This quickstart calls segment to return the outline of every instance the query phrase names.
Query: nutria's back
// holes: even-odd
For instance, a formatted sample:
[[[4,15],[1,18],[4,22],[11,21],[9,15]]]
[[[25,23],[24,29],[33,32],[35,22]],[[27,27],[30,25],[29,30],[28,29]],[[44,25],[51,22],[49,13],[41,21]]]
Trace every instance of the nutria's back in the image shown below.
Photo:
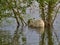
[[[28,24],[30,27],[36,27],[36,28],[40,27],[44,27],[44,21],[41,19],[37,19],[39,20],[32,19],[34,20],[30,20]]]

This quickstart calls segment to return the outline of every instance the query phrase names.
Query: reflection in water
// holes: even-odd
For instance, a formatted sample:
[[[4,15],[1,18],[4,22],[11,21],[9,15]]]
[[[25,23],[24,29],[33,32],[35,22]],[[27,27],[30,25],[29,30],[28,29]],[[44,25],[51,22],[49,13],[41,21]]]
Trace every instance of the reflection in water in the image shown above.
[[[39,43],[41,43],[38,45],[58,45],[58,42],[56,41],[58,41],[55,34],[52,29],[53,28],[48,27],[50,28],[45,28],[45,32],[42,34],[41,39]]]
[[[6,30],[0,30],[0,45],[11,45],[12,35],[11,37],[10,31]]]
[[[31,42],[29,43],[32,45],[39,45],[39,40],[39,39],[44,32],[44,28],[34,28],[28,27],[28,30],[31,30],[29,32],[32,31],[31,36],[33,37],[30,38]],[[29,34],[30,33],[28,33],[28,34]],[[38,38],[38,39],[37,40],[37,38]],[[33,40],[34,39],[36,40]],[[29,40],[29,39],[28,39],[28,40]],[[37,44],[37,43],[38,43],[38,44]]]
[[[45,29],[44,28],[36,28],[34,29],[34,28],[31,28],[27,26],[23,26],[23,27],[17,27],[16,30],[14,31],[13,39],[12,39],[12,44],[11,44],[11,42],[9,42],[11,37],[10,35],[10,38],[6,38],[6,35],[3,35],[7,33],[3,33],[1,34],[1,31],[0,31],[0,42],[1,44],[0,45],[2,45],[2,44],[5,45],[4,43],[6,43],[7,45],[60,45],[58,44],[59,43],[59,40],[57,34],[54,32],[55,30],[51,28],[45,28]],[[1,39],[3,38],[3,40],[6,40],[2,42],[2,40]],[[9,36],[7,35],[7,37]],[[7,44],[6,42],[8,42]],[[41,32],[43,32],[41,33]],[[1,36],[3,36],[1,37]],[[8,39],[8,40],[7,39]],[[7,41],[6,41],[7,40]]]
[[[58,36],[54,33],[52,28],[44,28],[46,29],[42,28],[38,28],[36,29],[25,26],[26,27],[18,28],[20,29],[16,28],[19,29],[15,31],[15,34],[13,39],[14,41],[13,42],[14,44],[12,45],[20,45],[18,44],[23,45],[58,45],[58,42],[56,41],[58,41],[56,37]],[[44,30],[44,31],[43,32],[43,30]]]
[[[23,26],[19,27],[18,25],[13,36],[12,45],[25,45],[26,43],[26,37],[24,35],[23,30]]]
[[[32,29],[32,28],[26,26],[23,26],[23,27],[17,27],[13,36],[13,39],[11,38],[12,40],[11,41],[12,41],[12,44],[11,44],[11,42],[9,42],[10,41],[10,38],[6,38],[6,35],[3,35],[7,33],[1,33],[1,30],[0,33],[1,35],[0,35],[0,39],[1,41],[0,42],[1,44],[0,45],[2,45],[2,44],[5,45],[5,44],[3,44],[4,42],[2,42],[1,38],[6,41],[5,42],[7,45],[58,45],[59,40],[57,39],[57,36],[56,33],[53,30],[52,28],[46,28],[44,29],[44,28],[37,28],[37,29],[34,29],[34,28]],[[2,35],[3,37],[1,37]],[[6,43],[8,41],[8,43]],[[45,30],[43,31],[43,30]],[[8,37],[8,35],[7,36]],[[41,33],[42,32],[42,33]],[[5,36],[5,37],[4,37]],[[11,36],[10,36],[11,37]],[[8,40],[7,39],[8,39]],[[7,40],[7,41],[6,40]],[[2,42],[2,43],[1,42]]]
[[[35,31],[39,34],[43,34],[44,32],[44,28],[29,28],[28,26],[28,30],[29,29],[33,31]],[[33,29],[34,30],[32,30],[32,29]]]

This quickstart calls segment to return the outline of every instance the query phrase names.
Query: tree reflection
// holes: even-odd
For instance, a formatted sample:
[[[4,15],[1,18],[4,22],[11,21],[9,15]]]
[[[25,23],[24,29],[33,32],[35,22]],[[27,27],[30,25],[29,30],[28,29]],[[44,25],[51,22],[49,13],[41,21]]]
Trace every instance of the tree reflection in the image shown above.
[[[23,33],[23,29],[24,25],[20,26],[17,26],[17,27],[14,33],[12,41],[12,45],[25,45],[26,43],[26,38]]]
[[[57,39],[57,34],[55,33],[51,27],[47,27],[49,28],[45,28],[45,32],[41,35],[41,39],[40,40],[39,45],[58,45],[59,41],[57,40],[58,38]],[[57,43],[57,41],[58,41],[58,42]]]

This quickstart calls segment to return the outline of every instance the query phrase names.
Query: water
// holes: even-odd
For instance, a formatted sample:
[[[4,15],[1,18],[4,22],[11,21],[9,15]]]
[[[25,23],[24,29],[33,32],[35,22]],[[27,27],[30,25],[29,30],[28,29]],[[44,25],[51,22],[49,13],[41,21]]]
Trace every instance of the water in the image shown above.
[[[27,41],[26,45],[39,45],[39,41],[41,40],[41,35],[39,30],[36,30],[36,29],[31,29],[31,28],[29,28],[26,26],[24,27],[23,32],[26,38],[26,41]],[[8,25],[6,22],[5,23],[3,23],[4,25],[2,26],[2,27],[0,27],[1,30],[10,30],[11,31],[11,34],[14,34],[14,32],[16,30],[16,25],[17,25],[15,19],[14,19],[11,21],[12,23],[11,24],[9,23]],[[54,30],[56,33],[60,41],[60,22],[59,19],[60,19],[60,15],[58,15],[54,23]],[[12,18],[8,19],[11,20]],[[3,26],[5,26],[3,27]],[[55,45],[57,45],[55,44]],[[10,24],[10,25],[9,24]]]

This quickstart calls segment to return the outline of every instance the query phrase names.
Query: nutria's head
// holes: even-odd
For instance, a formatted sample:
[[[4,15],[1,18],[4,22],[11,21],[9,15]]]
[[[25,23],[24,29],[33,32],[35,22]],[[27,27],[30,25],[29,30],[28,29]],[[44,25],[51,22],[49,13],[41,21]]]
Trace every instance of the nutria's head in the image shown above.
[[[31,21],[32,23],[35,18],[31,19],[29,19],[27,23],[29,24]]]

